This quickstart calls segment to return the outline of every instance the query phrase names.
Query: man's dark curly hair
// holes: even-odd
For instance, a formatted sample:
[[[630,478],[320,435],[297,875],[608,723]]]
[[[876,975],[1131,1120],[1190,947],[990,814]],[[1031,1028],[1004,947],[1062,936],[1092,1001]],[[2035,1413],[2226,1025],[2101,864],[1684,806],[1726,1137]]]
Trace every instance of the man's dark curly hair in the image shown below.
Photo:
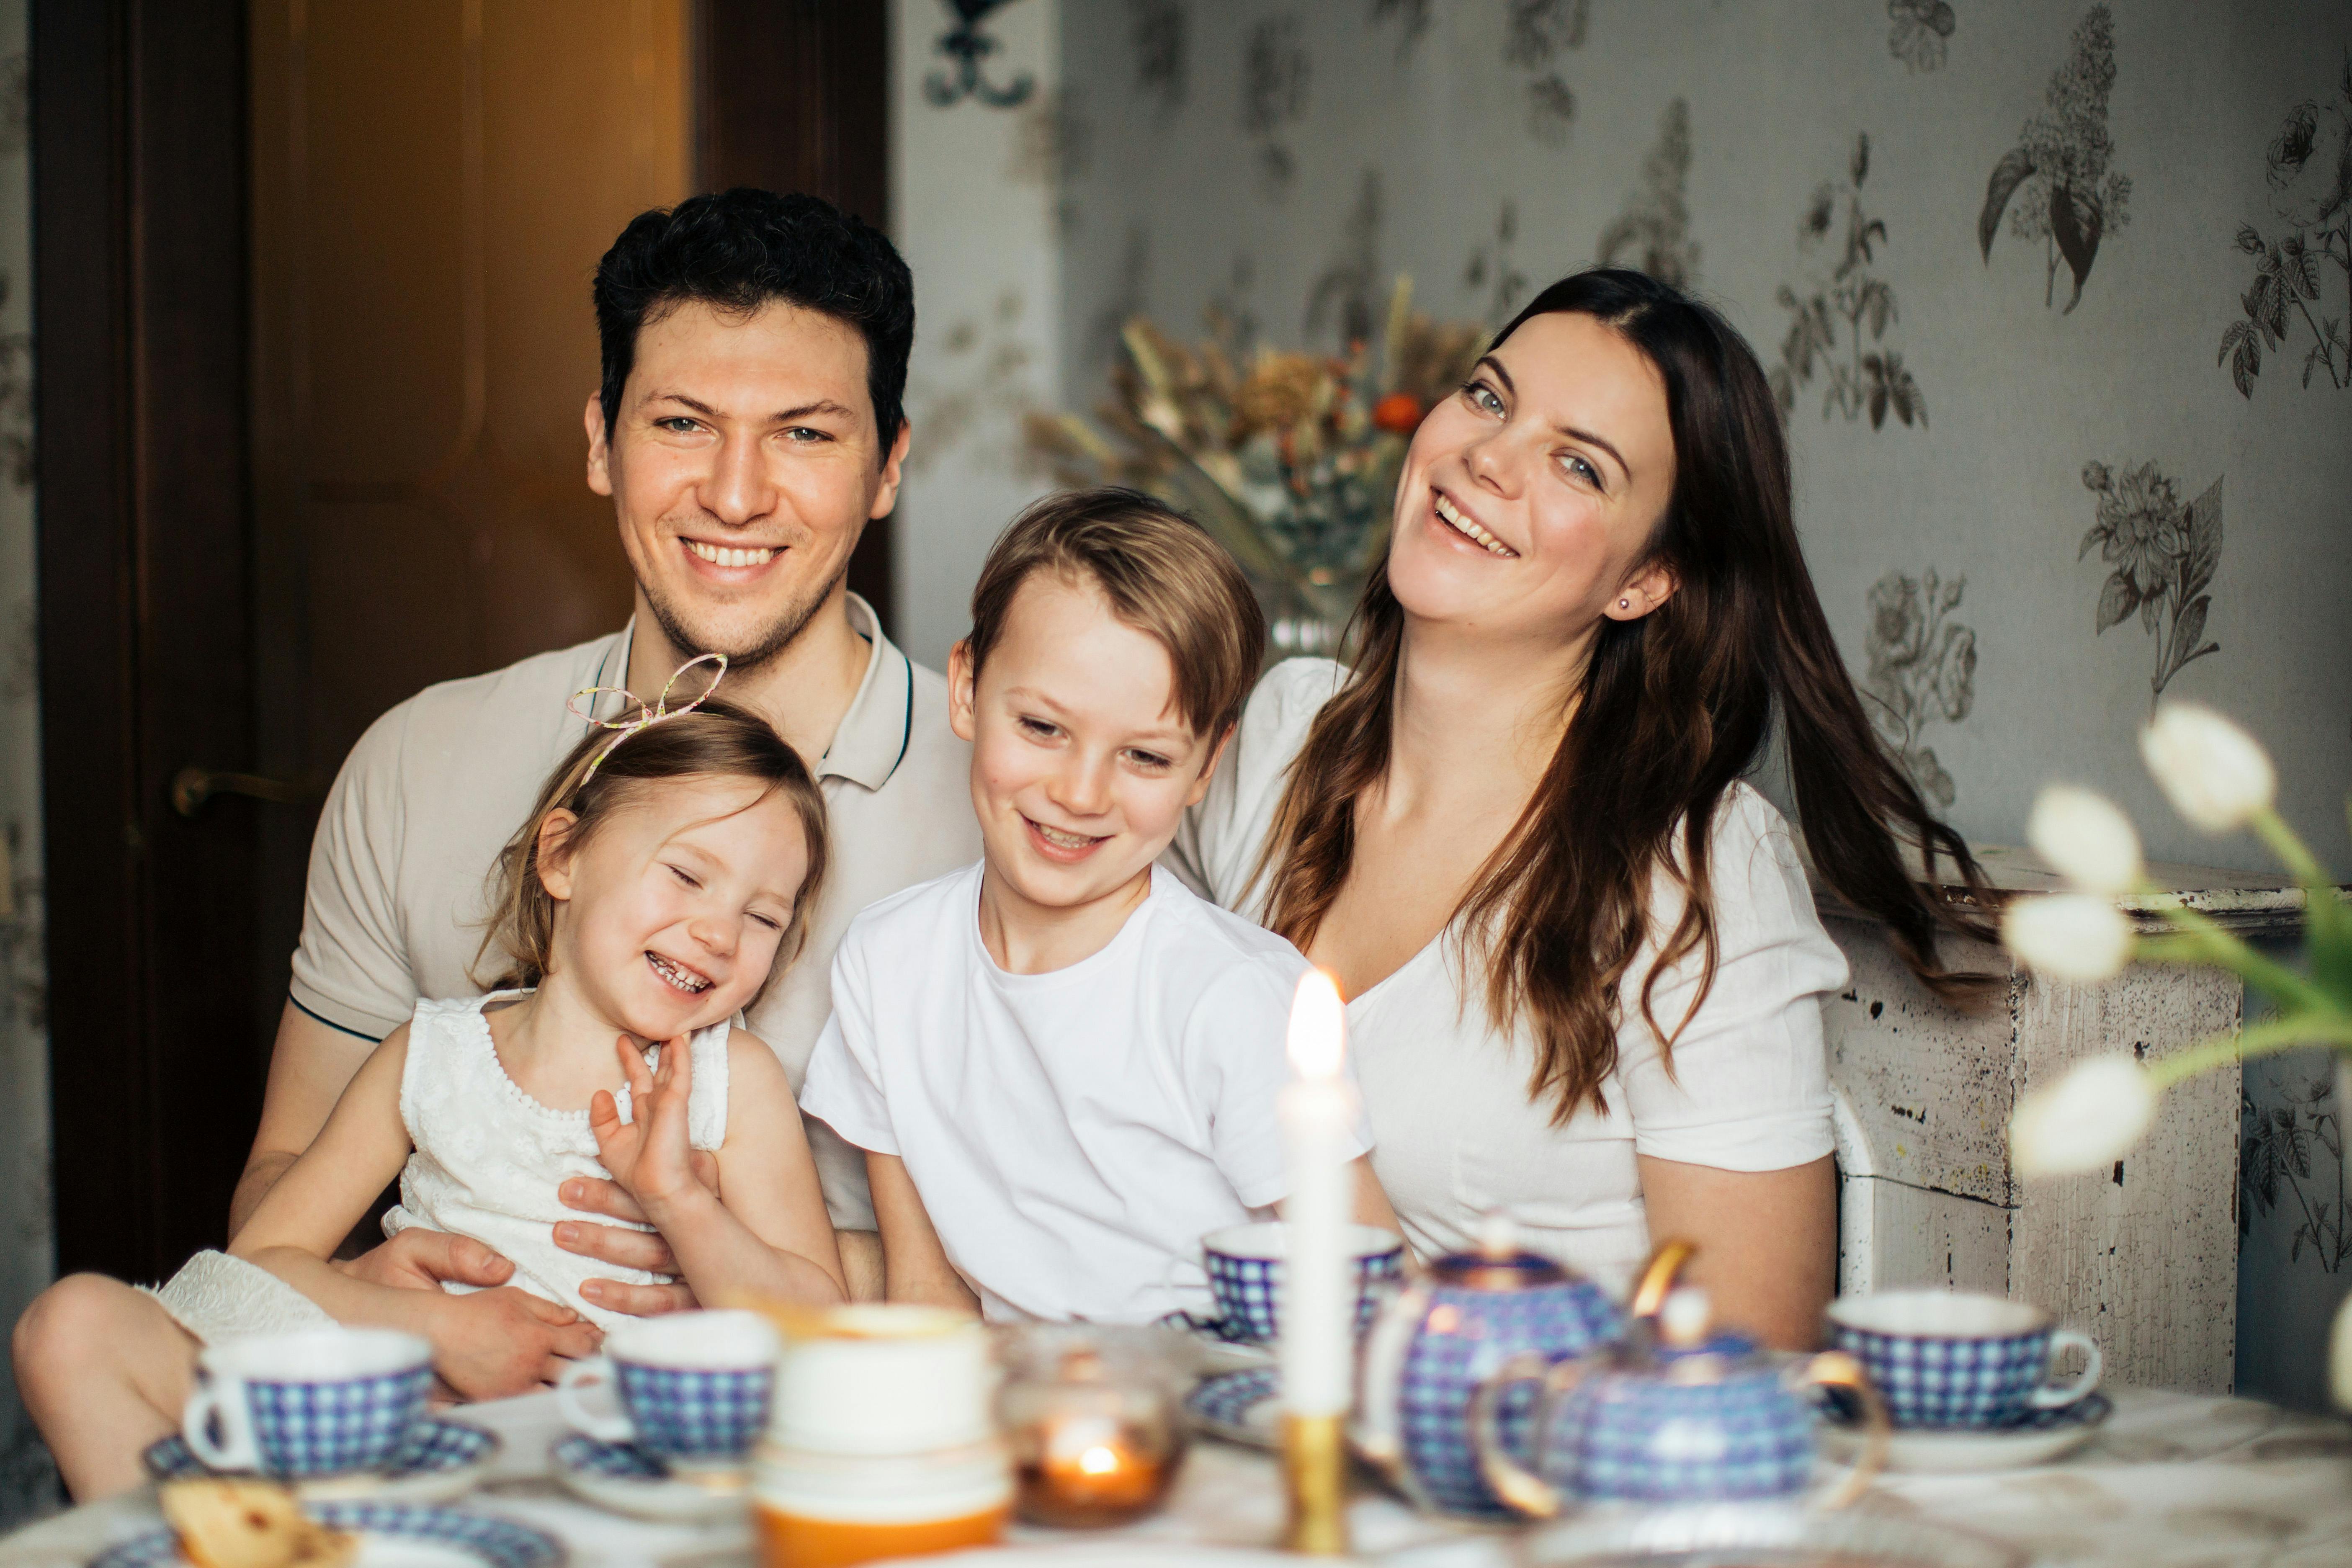
[[[866,343],[868,391],[885,461],[904,421],[903,398],[915,319],[910,270],[886,236],[816,196],[740,187],[687,199],[669,210],[649,210],[634,219],[604,256],[594,275],[593,296],[602,351],[601,402],[608,435],[614,428],[640,330],[691,300],[746,317],[775,300],[826,314],[857,329]]]

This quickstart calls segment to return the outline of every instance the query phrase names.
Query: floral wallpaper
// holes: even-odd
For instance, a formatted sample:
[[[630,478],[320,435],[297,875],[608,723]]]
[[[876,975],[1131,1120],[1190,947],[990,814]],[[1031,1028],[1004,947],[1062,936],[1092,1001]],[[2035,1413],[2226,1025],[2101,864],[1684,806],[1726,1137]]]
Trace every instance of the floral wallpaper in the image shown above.
[[[1117,340],[1099,324],[1139,311],[1189,342],[1212,310],[1246,310],[1257,342],[1323,353],[1403,274],[1433,319],[1499,322],[1547,282],[1599,258],[1653,269],[1716,302],[1757,348],[1785,413],[1808,562],[1881,733],[1958,829],[1983,844],[2017,844],[2037,786],[2058,775],[2108,792],[2142,825],[2158,860],[2269,870],[2257,841],[2209,839],[2179,824],[2137,764],[2136,735],[2159,695],[2221,705],[2259,732],[2280,760],[2282,808],[2351,877],[2352,670],[2343,654],[2352,575],[2352,21],[2338,0],[2211,5],[2186,0],[1864,0],[1841,6],[1706,0],[1135,1],[1061,9],[1062,68],[1069,79],[1139,84],[1098,106],[1090,166],[1067,184],[1058,377],[1066,407],[1097,403]],[[2247,1205],[2241,1386],[2315,1400],[2311,1357],[2264,1360],[2263,1344],[2312,1345],[2340,1286],[2341,1195],[2303,1184],[2317,1223],[2297,1246],[2296,1155],[2338,1111],[2301,1068],[2247,1087],[2265,1139]],[[1139,90],[1180,33],[1187,97]],[[1149,270],[1125,264],[1130,233],[1150,234]]]

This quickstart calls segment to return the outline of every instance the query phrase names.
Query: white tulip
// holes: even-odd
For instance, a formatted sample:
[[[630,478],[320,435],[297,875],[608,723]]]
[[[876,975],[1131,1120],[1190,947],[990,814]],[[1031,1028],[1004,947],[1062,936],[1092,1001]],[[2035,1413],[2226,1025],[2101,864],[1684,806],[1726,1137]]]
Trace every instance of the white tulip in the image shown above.
[[[2145,1134],[2155,1111],[2158,1090],[2149,1075],[2129,1056],[2108,1056],[2082,1062],[2053,1086],[2027,1094],[2020,1102],[2008,1128],[2012,1163],[2018,1175],[2030,1178],[2101,1171],[2121,1157]]]
[[[2140,735],[2140,750],[2149,770],[2177,811],[2192,825],[2211,834],[2229,833],[2242,826],[2254,813],[2272,806],[2275,791],[2275,770],[2265,750],[2239,725],[2212,710],[2187,702],[2167,702]]]
[[[2102,795],[2074,785],[2047,784],[2038,795],[2028,827],[2028,840],[2053,868],[2086,891],[2116,894],[2139,886],[2147,878],[2140,846],[2134,826],[2122,811]]]
[[[2106,897],[2094,894],[2053,894],[2013,900],[2003,912],[2000,928],[2004,947],[2030,968],[2056,979],[2087,983],[2107,979],[2118,973],[2128,960],[2132,937],[2128,921]]]

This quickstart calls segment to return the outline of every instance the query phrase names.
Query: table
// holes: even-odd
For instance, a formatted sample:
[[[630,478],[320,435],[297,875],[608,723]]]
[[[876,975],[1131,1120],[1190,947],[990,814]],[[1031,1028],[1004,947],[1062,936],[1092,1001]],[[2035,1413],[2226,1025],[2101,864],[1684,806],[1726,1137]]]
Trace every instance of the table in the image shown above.
[[[2059,1465],[1981,1477],[1886,1476],[1860,1507],[1962,1526],[2020,1546],[2052,1568],[2310,1568],[2352,1564],[2352,1426],[2249,1401],[2166,1392],[2116,1391],[2116,1412],[2095,1444]],[[650,1524],[606,1513],[572,1500],[546,1477],[545,1447],[562,1430],[551,1394],[536,1394],[469,1406],[463,1416],[501,1433],[506,1445],[489,1482],[467,1505],[523,1520],[564,1538],[579,1568],[646,1564],[665,1568],[728,1568],[749,1561],[749,1531],[740,1523],[699,1527]],[[1262,1549],[1276,1535],[1282,1509],[1274,1465],[1267,1455],[1207,1441],[1194,1447],[1167,1511],[1133,1528],[1087,1536],[1016,1527],[1016,1542],[1075,1543],[1087,1541]],[[159,1520],[151,1490],[71,1510],[0,1540],[0,1568],[74,1568],[111,1542],[153,1529]],[[1455,1541],[1448,1568],[1504,1568],[1506,1534],[1474,1531],[1417,1515],[1391,1497],[1368,1491],[1351,1505],[1357,1550],[1367,1558]]]

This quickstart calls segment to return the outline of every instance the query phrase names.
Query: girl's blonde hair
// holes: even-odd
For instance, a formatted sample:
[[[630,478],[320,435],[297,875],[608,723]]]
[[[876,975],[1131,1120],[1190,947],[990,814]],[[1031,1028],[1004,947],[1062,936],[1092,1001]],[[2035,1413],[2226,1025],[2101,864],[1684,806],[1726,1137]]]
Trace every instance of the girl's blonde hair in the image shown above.
[[[593,728],[551,776],[529,817],[503,848],[492,871],[492,911],[470,973],[475,981],[495,990],[536,986],[546,977],[551,958],[557,903],[541,878],[540,827],[552,810],[568,809],[576,819],[564,837],[567,851],[576,854],[613,815],[664,781],[698,777],[750,780],[784,796],[798,815],[806,842],[808,866],[767,980],[746,1005],[750,1006],[798,955],[805,941],[809,911],[819,895],[827,862],[826,816],[822,795],[801,757],[764,721],[722,700],[710,697],[691,711],[675,714],[627,736],[614,748],[611,731]],[[590,765],[607,746],[612,748],[590,776]],[[498,978],[485,983],[483,973],[492,969]]]

